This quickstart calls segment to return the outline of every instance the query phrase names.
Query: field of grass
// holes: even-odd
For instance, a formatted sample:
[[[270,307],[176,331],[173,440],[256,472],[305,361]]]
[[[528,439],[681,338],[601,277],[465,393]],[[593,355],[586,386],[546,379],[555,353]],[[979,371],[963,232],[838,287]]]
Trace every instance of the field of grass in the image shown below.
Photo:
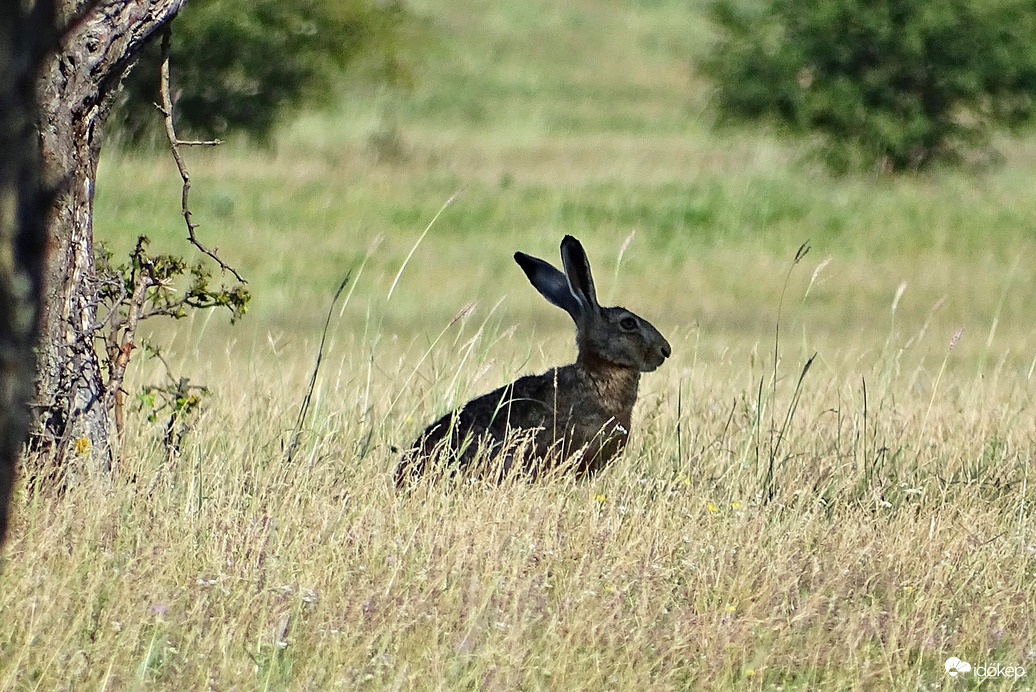
[[[0,689],[685,690],[885,690],[1032,689],[1036,684],[1036,416],[1036,203],[1036,139],[1004,141],[1004,165],[919,178],[828,177],[793,145],[764,132],[713,132],[708,125],[708,89],[692,68],[709,35],[698,3],[601,1],[415,3],[425,28],[413,62],[417,86],[404,93],[350,86],[339,109],[287,121],[267,151],[239,143],[188,153],[199,233],[246,276],[255,298],[247,318],[232,328],[219,313],[151,327],[173,374],[211,389],[175,456],[163,447],[165,417],[132,411],[118,478],[89,477],[67,494],[20,488],[2,567]],[[565,232],[584,241],[603,303],[620,303],[651,320],[673,345],[671,361],[644,378],[627,453],[594,480],[426,487],[407,497],[391,488],[396,452],[444,410],[517,377],[573,358],[572,322],[537,295],[510,257],[517,249],[555,262]],[[184,252],[178,176],[165,154],[109,152],[101,163],[95,233],[121,254],[144,232],[158,251]],[[335,311],[299,454],[289,463],[283,456],[306,390],[332,293],[348,270],[353,280]],[[141,359],[130,374],[129,397],[169,376],[161,363]],[[977,667],[954,679],[943,667],[952,655]],[[456,194],[409,258],[409,253],[443,204]],[[979,676],[979,665],[999,665],[999,676]]]

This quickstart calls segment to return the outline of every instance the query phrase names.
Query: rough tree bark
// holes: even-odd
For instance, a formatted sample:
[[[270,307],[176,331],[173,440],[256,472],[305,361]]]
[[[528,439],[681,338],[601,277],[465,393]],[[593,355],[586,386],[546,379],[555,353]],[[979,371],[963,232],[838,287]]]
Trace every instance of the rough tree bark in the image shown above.
[[[113,464],[111,413],[104,404],[104,378],[94,339],[97,320],[97,285],[93,253],[93,194],[103,126],[125,74],[146,44],[162,32],[187,0],[57,0],[59,16],[72,23],[63,35],[56,55],[46,63],[36,86],[40,115],[40,134],[46,180],[58,191],[49,213],[49,243],[36,400],[37,424],[33,433],[34,446],[46,450],[55,471],[64,474],[70,449],[91,450],[91,458],[104,469]]]
[[[35,86],[40,65],[57,39],[52,5],[40,1],[28,11],[22,2],[0,2],[0,546],[6,536],[9,503],[17,462],[28,435],[30,420],[28,406],[32,395],[36,369],[34,353],[38,332],[46,238],[46,215],[51,196],[43,182],[40,150],[36,127]]]

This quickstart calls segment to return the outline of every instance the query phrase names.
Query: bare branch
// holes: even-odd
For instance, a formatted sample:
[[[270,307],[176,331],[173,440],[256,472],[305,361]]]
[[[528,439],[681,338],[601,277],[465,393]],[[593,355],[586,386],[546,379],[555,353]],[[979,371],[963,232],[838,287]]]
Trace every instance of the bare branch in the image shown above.
[[[177,140],[177,144],[181,146],[217,146],[223,144],[223,141],[217,138],[212,140]]]
[[[185,142],[178,139],[174,129],[173,108],[169,85],[170,81],[169,55],[170,51],[170,30],[167,26],[163,34],[161,48],[160,89],[162,102],[161,109],[163,113],[166,133],[176,165],[183,181],[182,194],[182,214],[185,220],[189,236],[188,240],[197,248],[216,262],[223,271],[229,271],[242,284],[248,283],[234,268],[224,262],[216,253],[217,249],[210,250],[199,241],[195,232],[197,225],[192,221],[189,206],[190,176],[179,149],[181,145],[192,146],[203,145],[208,146],[220,144],[219,140],[203,142]]]
[[[125,285],[120,281],[113,280],[110,279],[103,282],[118,286],[119,292],[111,301],[111,306],[104,318],[94,323],[86,331],[91,334],[96,334],[100,332],[110,325],[111,331],[115,331],[121,328],[125,322],[126,319],[118,316],[118,307],[127,296]],[[91,305],[95,310],[99,309],[101,300],[95,298]]]
[[[143,313],[148,289],[155,284],[151,263],[141,258],[141,267],[133,275],[133,290],[124,324],[110,332],[108,349],[109,365],[108,381],[106,385],[106,396],[113,398],[115,419],[117,432],[121,440],[124,433],[123,400],[122,384],[129,361],[131,352],[136,347],[135,340],[136,330]],[[122,332],[120,338],[119,328]],[[138,252],[140,247],[138,240]]]

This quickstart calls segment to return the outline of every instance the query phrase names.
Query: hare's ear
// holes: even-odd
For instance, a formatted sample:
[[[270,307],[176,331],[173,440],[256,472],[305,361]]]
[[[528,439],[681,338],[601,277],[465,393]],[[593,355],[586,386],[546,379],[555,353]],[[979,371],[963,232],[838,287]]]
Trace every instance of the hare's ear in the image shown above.
[[[580,302],[572,292],[565,275],[555,267],[543,260],[525,254],[521,252],[516,252],[513,257],[526,274],[533,286],[551,303],[567,311],[577,322],[582,309]]]
[[[561,245],[561,254],[566,276],[572,293],[584,307],[592,311],[599,309],[589,261],[583,248],[578,240],[567,234],[563,239]]]

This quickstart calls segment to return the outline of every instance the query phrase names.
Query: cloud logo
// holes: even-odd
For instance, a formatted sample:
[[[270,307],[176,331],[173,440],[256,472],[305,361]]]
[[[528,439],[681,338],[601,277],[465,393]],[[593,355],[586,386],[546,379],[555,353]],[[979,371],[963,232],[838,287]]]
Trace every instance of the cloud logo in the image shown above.
[[[948,674],[952,677],[957,677],[958,675],[970,672],[972,668],[969,663],[956,657],[950,657],[945,662],[944,666]]]

